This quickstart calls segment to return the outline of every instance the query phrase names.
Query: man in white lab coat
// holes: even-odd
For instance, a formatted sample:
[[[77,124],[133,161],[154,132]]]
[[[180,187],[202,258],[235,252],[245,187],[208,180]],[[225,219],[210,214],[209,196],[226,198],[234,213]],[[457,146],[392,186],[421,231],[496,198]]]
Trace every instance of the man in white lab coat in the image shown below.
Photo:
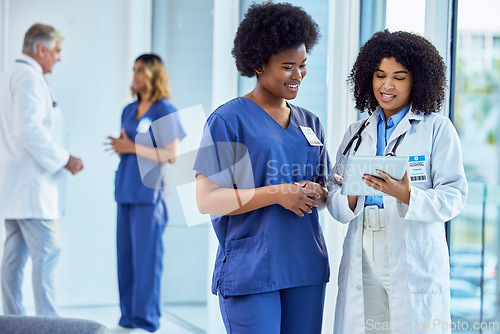
[[[35,24],[26,33],[22,53],[11,67],[2,74],[0,81],[0,215],[5,218],[6,237],[1,272],[1,279],[4,314],[25,315],[21,292],[23,271],[28,255],[32,257],[33,268],[32,275],[36,315],[57,316],[54,304],[53,276],[60,252],[58,221],[59,212],[58,184],[63,168],[76,175],[83,167],[82,161],[68,153],[58,135],[58,106],[53,94],[45,79],[44,75],[51,72],[55,63],[59,61],[63,36],[51,26]]]

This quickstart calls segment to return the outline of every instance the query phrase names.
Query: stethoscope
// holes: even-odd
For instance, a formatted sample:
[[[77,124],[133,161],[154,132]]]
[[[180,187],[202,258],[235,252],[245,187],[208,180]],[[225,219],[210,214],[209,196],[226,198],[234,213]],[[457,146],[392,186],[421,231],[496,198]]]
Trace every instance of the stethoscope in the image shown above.
[[[53,108],[57,107],[58,104],[53,93],[51,88],[46,79],[44,75],[43,77],[49,90],[50,98],[51,96],[52,106]],[[35,68],[35,66],[29,62],[25,60],[20,59],[16,59],[15,62],[22,63],[32,67]]]
[[[343,162],[355,141],[357,142],[353,149],[352,155],[355,155],[361,143],[362,139],[361,135],[364,130],[370,123],[367,118],[362,124],[358,130],[349,141],[346,147],[342,153],[342,156],[336,162],[332,170],[331,174],[334,181],[338,186],[342,186],[342,182],[334,178],[333,174],[343,175],[343,173],[337,173],[341,167]],[[401,141],[405,134],[405,133],[399,135],[396,142],[390,152],[386,153],[385,156],[396,156],[396,151]]]

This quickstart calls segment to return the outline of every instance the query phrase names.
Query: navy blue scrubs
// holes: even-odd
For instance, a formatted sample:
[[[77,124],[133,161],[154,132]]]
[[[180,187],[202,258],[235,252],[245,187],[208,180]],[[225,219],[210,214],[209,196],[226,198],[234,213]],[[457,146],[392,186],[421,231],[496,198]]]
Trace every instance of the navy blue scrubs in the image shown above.
[[[329,278],[328,256],[316,209],[310,214],[300,217],[279,205],[272,205],[240,215],[210,217],[219,242],[211,291],[221,297],[221,309],[228,333],[254,333],[268,327],[265,333],[278,333],[269,328],[280,327],[280,318],[288,314],[299,332],[307,327],[302,333],[317,333],[307,326],[305,318],[307,312],[296,314],[291,310],[299,303],[317,311],[314,316],[319,319],[320,325],[324,296],[324,287]],[[305,109],[289,104],[291,110],[290,123],[287,129],[283,128],[259,106],[245,97],[238,97],[221,106],[211,114],[207,122],[194,168],[197,173],[202,173],[221,186],[239,189],[246,189],[307,180],[325,184],[331,166],[325,146],[314,146],[309,143],[300,127],[310,128],[319,140],[324,144],[324,132],[318,117]],[[263,313],[266,322],[274,314],[278,320],[278,325],[240,323],[232,314],[255,321],[254,312]],[[317,286],[314,293],[286,292],[291,288]],[[278,302],[248,301],[258,295],[265,299],[278,292]],[[280,305],[278,310],[272,309],[273,305]]]
[[[161,165],[141,158],[134,154],[121,154],[115,181],[115,199],[117,203],[117,256],[121,317],[119,323],[123,327],[144,329],[151,332],[159,328],[159,321],[161,316],[160,303],[160,288],[163,265],[163,247],[162,236],[167,223],[166,195],[163,186],[166,176],[164,172],[165,164]],[[125,107],[122,114],[121,126],[131,140],[144,145],[154,146],[162,148],[176,139],[182,139],[185,135],[175,107],[164,98],[154,103],[141,119],[136,119],[138,102],[134,102]]]

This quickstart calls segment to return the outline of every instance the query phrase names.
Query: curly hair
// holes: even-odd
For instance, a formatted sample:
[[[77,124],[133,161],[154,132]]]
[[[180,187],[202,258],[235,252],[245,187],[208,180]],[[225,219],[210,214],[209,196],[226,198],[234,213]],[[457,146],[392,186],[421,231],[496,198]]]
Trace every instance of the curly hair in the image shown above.
[[[356,109],[363,112],[367,109],[370,115],[377,108],[378,104],[373,92],[372,82],[374,73],[382,59],[393,57],[413,75],[413,85],[410,96],[410,101],[414,113],[421,113],[428,114],[439,111],[444,101],[446,84],[446,67],[442,58],[433,44],[419,35],[405,31],[389,32],[387,29],[376,33],[362,46],[348,78],[348,83],[354,95]]]
[[[288,3],[275,3],[267,2],[259,4],[253,3],[249,8],[240,24],[235,37],[232,52],[233,57],[235,58],[236,66],[241,75],[247,77],[252,77],[256,75],[255,71],[268,61],[271,55],[304,44],[308,53],[316,44],[320,36],[318,24],[300,7],[296,7]]]
[[[149,99],[154,102],[161,100],[164,96],[169,101],[171,94],[169,83],[169,78],[163,63],[160,57],[154,54],[143,54],[138,57],[135,61],[141,61],[144,67],[144,71],[149,80],[146,83],[148,90]],[[141,100],[140,94],[132,89],[131,90],[132,96],[136,96],[139,101]]]

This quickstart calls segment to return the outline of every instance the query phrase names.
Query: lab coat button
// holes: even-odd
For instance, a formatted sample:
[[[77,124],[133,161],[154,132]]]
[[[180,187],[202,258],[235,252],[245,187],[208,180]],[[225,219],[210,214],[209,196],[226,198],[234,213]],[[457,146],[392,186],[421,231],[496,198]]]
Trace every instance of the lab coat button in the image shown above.
[[[362,251],[358,251],[360,250],[356,251],[356,256],[359,257],[362,255]]]
[[[363,290],[362,289],[362,287],[363,286],[360,285],[356,286],[356,290],[359,291]]]

